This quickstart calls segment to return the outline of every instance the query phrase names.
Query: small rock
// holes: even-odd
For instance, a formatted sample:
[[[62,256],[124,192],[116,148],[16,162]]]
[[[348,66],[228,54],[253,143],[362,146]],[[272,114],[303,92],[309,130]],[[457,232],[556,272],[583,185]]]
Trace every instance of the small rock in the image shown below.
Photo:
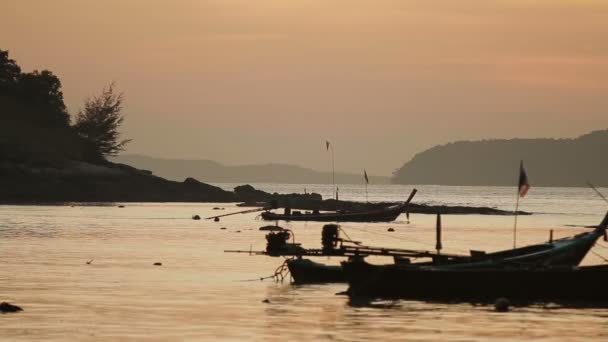
[[[162,263],[160,262],[156,262],[152,265],[157,266],[162,266]]]
[[[0,312],[5,313],[10,313],[22,311],[24,310],[20,307],[16,305],[11,304],[7,302],[4,302],[0,303]]]
[[[396,230],[393,228],[388,228],[387,231],[389,232],[393,232]]]
[[[507,312],[510,310],[509,305],[510,307],[510,303],[508,299],[503,297],[496,299],[494,306],[495,306],[495,311],[500,312]]]
[[[202,218],[198,215],[195,215],[191,217],[193,218],[191,219],[195,220],[199,220]]]

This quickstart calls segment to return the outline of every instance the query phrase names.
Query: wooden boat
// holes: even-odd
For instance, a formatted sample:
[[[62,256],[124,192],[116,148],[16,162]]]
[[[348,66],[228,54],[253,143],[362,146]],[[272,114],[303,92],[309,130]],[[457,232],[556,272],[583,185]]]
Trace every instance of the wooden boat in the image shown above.
[[[452,300],[467,299],[478,300],[495,299],[499,297],[528,300],[581,299],[608,299],[608,292],[603,290],[608,279],[608,265],[583,267],[577,267],[600,236],[605,235],[608,224],[608,213],[603,220],[593,231],[562,239],[547,244],[530,246],[508,251],[487,254],[486,258],[462,263],[458,262],[449,263],[398,265],[372,265],[357,257],[341,264],[349,285],[348,295],[356,296],[396,298],[448,299]]]
[[[459,301],[493,301],[502,297],[512,300],[535,301],[559,301],[563,300],[576,301],[608,301],[608,292],[605,285],[608,280],[608,265],[590,266],[558,266],[524,267],[520,266],[491,268],[399,267],[391,265],[376,266],[363,263],[344,263],[344,270],[349,282],[348,295],[354,297],[393,298]]]
[[[309,259],[301,258],[296,258],[294,259],[287,260],[286,264],[293,278],[293,282],[297,284],[328,283],[341,283],[346,282],[345,275],[341,265],[328,265],[315,262]]]
[[[339,222],[390,222],[396,220],[398,216],[406,210],[408,203],[401,204],[378,209],[363,211],[348,211],[326,212],[310,212],[292,211],[286,210],[286,213],[282,214],[266,211],[261,214],[261,217],[265,220],[303,221]]]
[[[399,265],[385,265],[381,267],[393,267],[397,269],[403,268],[408,270],[413,267],[454,268],[452,269],[465,268],[501,267],[512,265],[560,266],[574,266],[579,265],[589,251],[600,237],[606,234],[606,227],[608,223],[608,213],[602,223],[592,231],[573,236],[519,248],[489,253],[477,251],[472,251],[470,256],[437,255],[430,252],[417,252],[421,256],[433,258],[431,261],[408,264],[408,259],[397,258]],[[287,263],[295,283],[332,282],[342,282],[348,277],[339,273],[345,271],[336,266],[330,266],[299,258],[300,260]],[[339,255],[352,257],[354,263],[365,264],[361,257],[368,255],[383,255],[372,248],[356,246],[343,247],[338,249],[330,250],[325,249],[325,255]],[[399,256],[401,250],[386,250],[385,255]]]

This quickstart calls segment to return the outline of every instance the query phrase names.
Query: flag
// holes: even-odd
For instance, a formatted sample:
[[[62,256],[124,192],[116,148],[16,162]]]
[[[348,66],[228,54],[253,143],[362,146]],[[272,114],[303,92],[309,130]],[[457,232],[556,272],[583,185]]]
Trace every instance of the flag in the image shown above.
[[[369,184],[369,179],[365,169],[364,170],[364,178],[367,184]]]
[[[326,140],[326,149],[329,150],[330,144],[330,142]]]
[[[527,193],[530,188],[530,186],[526,172],[524,168],[523,161],[523,159],[520,164],[520,170],[518,186],[518,194],[520,197],[524,197]]]

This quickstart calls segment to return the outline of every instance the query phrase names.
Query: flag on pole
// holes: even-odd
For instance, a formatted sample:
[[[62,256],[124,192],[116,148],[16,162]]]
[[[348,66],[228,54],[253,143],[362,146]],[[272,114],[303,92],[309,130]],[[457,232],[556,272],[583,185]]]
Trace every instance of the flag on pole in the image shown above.
[[[523,198],[527,193],[530,188],[530,186],[526,172],[524,168],[523,161],[523,159],[520,163],[520,170],[518,186],[518,192],[519,196]]]
[[[365,169],[364,170],[364,178],[366,182],[366,184],[369,184],[369,179]]]
[[[330,144],[330,142],[326,140],[326,150],[329,150]]]

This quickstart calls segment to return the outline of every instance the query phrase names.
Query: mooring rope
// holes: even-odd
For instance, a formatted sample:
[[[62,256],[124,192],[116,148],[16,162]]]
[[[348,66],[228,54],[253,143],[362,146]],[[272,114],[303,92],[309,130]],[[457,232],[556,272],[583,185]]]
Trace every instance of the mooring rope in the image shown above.
[[[289,273],[289,270],[287,266],[287,262],[294,258],[285,258],[284,262],[279,265],[275,270],[273,274],[268,276],[258,278],[241,280],[237,280],[237,282],[244,282],[263,281],[269,279],[273,279],[277,282],[283,282]]]
[[[349,227],[349,229],[352,229],[357,230],[371,234],[373,234],[394,239],[403,242],[412,242],[417,243],[426,247],[430,247],[430,248],[434,249],[435,246],[431,243],[421,241],[417,239],[409,237],[400,237],[398,236],[381,233],[374,231],[370,231],[360,228]],[[466,251],[462,249],[450,247],[449,249],[460,252],[465,253],[469,253],[469,251]],[[341,228],[341,229],[344,233],[344,229]]]
[[[605,262],[608,262],[608,258],[603,257],[603,256],[596,252],[592,250],[591,249],[591,253],[592,253],[601,259]]]

